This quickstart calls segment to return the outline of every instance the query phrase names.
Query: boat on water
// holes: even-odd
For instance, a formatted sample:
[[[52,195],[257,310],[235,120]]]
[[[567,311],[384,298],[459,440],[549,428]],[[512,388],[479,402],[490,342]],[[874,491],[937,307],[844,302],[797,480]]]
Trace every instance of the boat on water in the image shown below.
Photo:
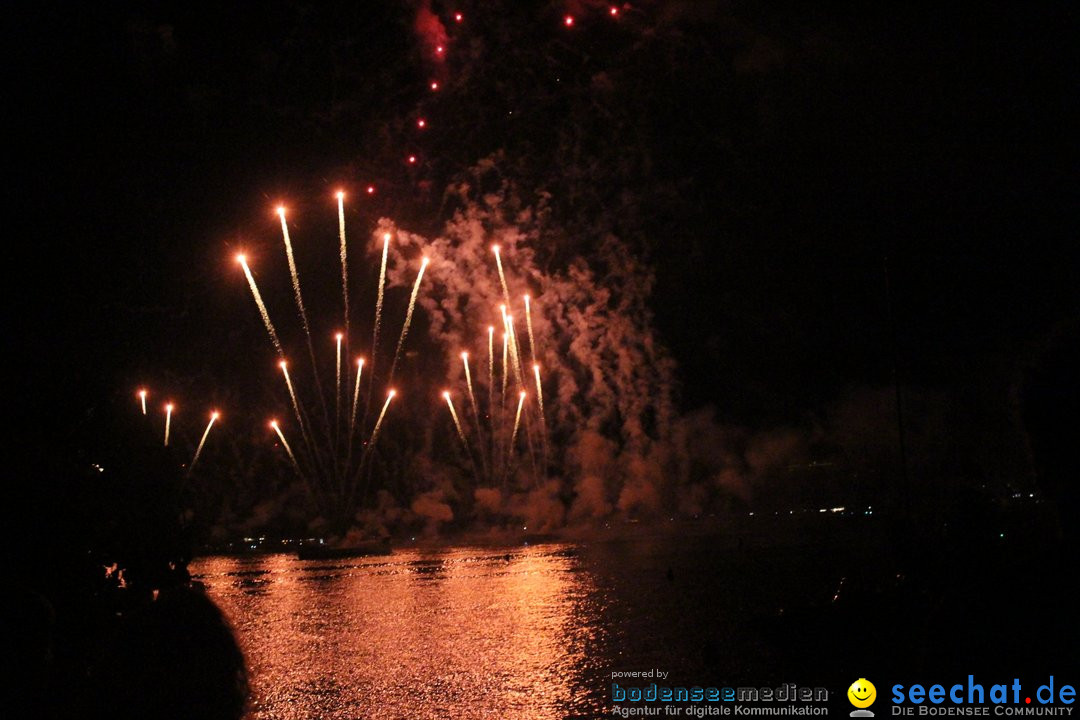
[[[297,555],[299,560],[331,559],[392,554],[392,549],[388,538],[370,540],[344,547],[338,547],[319,544],[302,545],[298,548]]]

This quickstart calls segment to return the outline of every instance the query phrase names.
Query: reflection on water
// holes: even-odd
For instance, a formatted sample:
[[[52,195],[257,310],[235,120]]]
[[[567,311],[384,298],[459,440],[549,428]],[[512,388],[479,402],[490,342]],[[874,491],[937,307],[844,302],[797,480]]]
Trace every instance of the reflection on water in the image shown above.
[[[231,619],[243,645],[252,674],[255,718],[265,719],[318,718],[547,718],[594,717],[601,714],[607,690],[603,674],[611,672],[606,659],[605,594],[571,545],[546,545],[509,551],[488,549],[406,550],[390,556],[327,561],[302,561],[288,555],[205,558],[192,568]]]

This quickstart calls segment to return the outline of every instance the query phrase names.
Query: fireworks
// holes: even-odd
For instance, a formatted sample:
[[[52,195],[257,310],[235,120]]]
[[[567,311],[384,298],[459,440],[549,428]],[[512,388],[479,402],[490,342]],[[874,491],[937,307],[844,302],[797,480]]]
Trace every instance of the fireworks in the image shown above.
[[[517,385],[522,388],[524,384],[521,369],[520,349],[518,345],[512,315],[506,314],[507,332],[509,343],[509,352],[511,365]]]
[[[189,472],[193,471],[196,464],[200,456],[211,428],[219,417],[219,411],[213,411],[210,416],[210,419],[202,435],[190,465],[189,468]]]
[[[298,463],[295,455],[281,430],[277,421],[272,419],[269,424],[272,429],[274,430],[292,463],[298,475],[303,476],[303,474]]]
[[[307,341],[314,379],[318,392],[318,397],[323,410],[324,418],[326,415],[326,405],[323,395],[309,322],[305,307],[303,302],[299,277],[295,261],[286,218],[286,210],[284,206],[278,206],[277,211],[280,218],[282,233],[297,306]],[[326,423],[329,424],[328,417]]]
[[[369,451],[374,444],[377,438],[387,411],[392,401],[396,394],[396,390],[390,389],[387,394],[388,395],[376,422],[370,438],[368,442],[368,447]]]
[[[164,435],[164,446],[168,448],[170,437],[171,421],[172,413],[175,406],[171,403],[167,403],[165,406],[166,415]]]
[[[495,255],[498,273],[504,296],[505,305],[502,309],[505,320],[505,307],[510,306],[509,292],[500,255],[500,246],[496,244],[492,246],[492,250]]]
[[[278,208],[284,242],[294,294],[311,360],[311,379],[325,418],[324,425],[313,424],[301,396],[301,385],[297,384],[285,359],[277,332],[270,319],[244,257],[238,256],[269,334],[280,356],[279,366],[287,388],[290,402],[303,442],[303,451],[298,456],[286,440],[276,420],[271,426],[281,441],[297,474],[305,483],[321,510],[339,514],[354,501],[358,482],[365,477],[364,470],[370,467],[371,452],[383,425],[396,391],[390,389],[358,462],[353,461],[353,446],[361,444],[359,435],[366,432],[366,412],[360,421],[361,383],[364,373],[365,359],[357,358],[351,403],[346,409],[342,407],[351,377],[345,363],[349,342],[349,330],[334,333],[335,347],[334,417],[329,416],[327,399],[323,393],[308,321],[284,208]],[[343,209],[344,192],[338,192],[338,246],[342,269],[342,300],[345,319],[353,317],[349,307],[349,271]],[[390,233],[384,234],[372,339],[373,355],[378,348],[386,286]],[[391,368],[392,374],[405,344],[428,259],[424,257],[418,273]],[[348,411],[347,423],[341,414]]]
[[[147,410],[146,399],[148,394],[146,389],[140,389],[137,394],[140,400],[142,413],[145,417],[147,414]]]
[[[236,256],[237,262],[241,264],[252,294],[258,308],[268,334],[279,355],[283,358],[284,352],[275,328],[270,318],[266,307],[263,301],[253,276],[247,264],[245,255],[240,254]]]
[[[354,432],[360,391],[360,381],[364,366],[364,358],[357,358],[356,364],[357,368],[349,426],[350,438]]]
[[[505,399],[508,377],[508,341],[508,335],[505,330],[502,335],[502,371],[501,394],[501,405],[505,405]]]
[[[520,422],[523,407],[526,396],[526,392],[523,390],[519,392],[519,402],[517,407],[509,449],[509,454],[512,455],[513,453]]]
[[[537,401],[541,424],[546,427],[546,421],[544,415],[544,409],[542,389],[540,374],[540,368],[539,364],[534,364],[533,367],[537,396]]]
[[[393,380],[395,369],[407,336],[410,327],[415,306],[421,282],[426,268],[429,263],[429,259],[425,256],[422,260],[421,266],[412,290],[405,319],[394,356],[389,376],[390,381]]]
[[[388,267],[392,232],[382,232],[370,356],[355,359],[355,376],[350,376],[346,360],[353,320],[349,291],[350,280],[344,217],[344,191],[337,192],[337,248],[340,261],[344,328],[334,334],[334,411],[330,416],[328,399],[322,393],[307,309],[304,302],[284,207],[277,209],[293,293],[312,362],[307,380],[298,384],[284,355],[283,344],[265,306],[244,255],[238,257],[263,322],[280,359],[279,364],[303,444],[297,455],[276,420],[270,423],[298,476],[305,483],[322,512],[339,513],[344,523],[353,517],[356,501],[367,494],[367,488],[378,463],[375,449],[398,391],[390,386],[373,425],[368,424],[375,384],[375,363],[379,350],[388,279],[401,277],[399,267],[393,274]],[[487,414],[480,413],[476,383],[484,378],[473,378],[468,349],[460,351],[466,393],[475,423],[461,420],[450,389],[442,392],[474,477],[507,486],[521,467],[531,467],[538,483],[539,473],[532,435],[533,419],[545,424],[531,296],[524,295],[525,319],[538,401],[536,411],[528,408],[522,357],[524,353],[510,309],[509,284],[499,245],[493,245],[494,267],[503,302],[498,308],[503,324],[501,378],[496,373],[498,361],[494,324],[487,325]],[[377,379],[392,384],[406,346],[430,258],[423,255],[411,286],[404,318],[393,354],[385,351],[379,362],[390,361],[388,374]],[[304,388],[314,388],[327,422],[314,423],[301,395]],[[507,391],[511,381],[518,392],[518,405],[507,407]],[[206,428],[194,456],[198,460],[213,421]],[[524,424],[528,442],[519,449],[517,440]],[[365,366],[369,377],[364,401],[361,395]],[[419,127],[427,127],[427,119],[416,120]],[[519,466],[518,457],[528,457],[525,466]],[[439,268],[448,267],[447,259],[441,258]],[[361,402],[367,402],[365,413],[360,413]],[[363,449],[354,456],[354,445]],[[345,394],[352,383],[351,398]]]
[[[469,446],[451,398],[449,391],[444,391],[442,394],[448,406],[456,429],[459,437],[464,447],[468,452]]]
[[[469,396],[474,412],[478,414],[477,406],[473,388],[468,359],[469,357],[467,352],[461,352],[461,358],[463,363]]]
[[[279,366],[282,371],[297,421],[306,443],[310,444],[305,424],[298,399],[288,371],[287,362],[283,360],[279,362]]]
[[[343,309],[344,333],[347,338],[350,329],[349,312],[348,276],[344,208],[343,203],[345,194],[343,191],[337,191],[336,196],[338,203],[338,216],[340,251],[340,258],[342,278]]]
[[[285,248],[297,306],[304,329],[310,340],[310,330],[306,310],[303,301],[300,282],[286,219],[286,209],[282,206],[278,206],[277,211],[280,218],[282,234]]]
[[[378,347],[378,343],[384,297],[389,242],[391,238],[390,233],[384,233],[382,251],[380,271],[378,285],[374,325],[372,351],[372,372],[374,372],[374,358]]]

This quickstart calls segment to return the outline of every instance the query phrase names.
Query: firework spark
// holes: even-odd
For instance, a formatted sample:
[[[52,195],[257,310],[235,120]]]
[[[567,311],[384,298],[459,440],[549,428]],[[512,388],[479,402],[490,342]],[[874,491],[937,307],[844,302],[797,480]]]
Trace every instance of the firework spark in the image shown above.
[[[242,254],[236,256],[236,261],[241,264],[252,294],[258,308],[268,334],[280,357],[284,355],[282,346],[273,323],[272,323],[253,276],[246,261],[246,256]]]
[[[513,316],[508,314],[506,317],[509,342],[509,349],[511,364],[516,382],[519,388],[524,388],[523,376],[521,369],[521,363],[520,350],[513,321]]]
[[[213,411],[210,416],[210,419],[198,444],[189,468],[189,472],[193,471],[196,464],[200,456],[205,443],[211,428],[215,422],[219,417],[219,412]]]
[[[463,351],[460,356],[463,362],[469,397],[476,425],[477,439],[478,444],[483,445],[483,438],[478,404],[475,396],[468,359],[469,359],[468,353]],[[487,463],[482,452],[481,459],[485,475],[487,472]]]
[[[474,411],[478,415],[478,409],[474,393],[469,364],[469,357],[468,352],[463,351],[460,356],[462,360],[465,374],[470,401]]]
[[[345,193],[342,191],[337,191],[336,196],[338,203],[338,216],[340,251],[340,258],[342,277],[342,286],[344,318],[344,327],[345,335],[348,336],[350,327],[349,310],[348,279],[346,242],[344,208],[343,204]]]
[[[142,413],[144,416],[147,415],[147,410],[146,399],[148,394],[146,389],[140,389],[137,394],[140,400]]]
[[[504,330],[502,337],[502,369],[501,406],[505,406],[505,400],[508,378],[508,334]]]
[[[388,408],[396,394],[396,390],[390,389],[387,394],[387,397],[373,429],[372,433],[368,442],[368,451],[373,447],[376,440]]]
[[[329,426],[329,417],[323,392],[310,328],[301,292],[301,288],[286,219],[286,209],[280,205],[277,210],[281,222],[282,232],[285,247],[297,305],[307,340],[312,371],[325,423]]]
[[[410,328],[412,318],[419,290],[426,267],[429,263],[429,259],[425,256],[422,260],[421,266],[412,290],[405,319],[396,349],[389,376],[390,381],[392,381],[398,360]]]
[[[276,420],[271,420],[269,424],[271,428],[275,431],[294,467],[298,475],[303,476],[296,458],[290,446],[282,432]]]
[[[526,397],[526,391],[523,390],[519,392],[519,402],[517,407],[509,449],[509,454],[512,455],[518,432],[523,405]]]
[[[307,432],[300,406],[299,401],[288,371],[287,362],[281,359],[279,366],[282,371],[297,421],[306,442],[310,444],[307,436]]]
[[[455,426],[460,439],[467,452],[469,447],[469,446],[451,398],[449,391],[444,391],[442,394],[448,406]]]
[[[166,416],[164,435],[164,445],[166,448],[169,444],[171,423],[171,418],[174,407],[172,403],[165,404]]]
[[[508,286],[506,280],[501,259],[500,250],[500,246],[496,244],[492,246],[492,250],[495,256],[501,285],[503,292],[506,307],[510,305]]]
[[[540,368],[539,364],[534,364],[533,367],[537,396],[537,400],[539,413],[542,427],[546,427],[543,398],[540,374]]]
[[[357,414],[358,401],[360,389],[360,381],[365,362],[363,357],[356,360],[357,368],[349,427],[349,435],[351,440],[355,427],[355,423]]]
[[[389,244],[391,237],[391,233],[384,233],[383,238],[383,244],[377,294],[373,335],[372,356],[372,373],[374,372],[375,355],[378,347],[378,342],[381,323],[387,265],[388,251]],[[372,374],[372,380],[374,380],[374,375]]]
[[[305,332],[310,337],[310,329],[306,312],[302,297],[300,283],[287,223],[286,218],[286,209],[282,206],[278,206],[277,211],[280,218],[282,233],[297,306]]]

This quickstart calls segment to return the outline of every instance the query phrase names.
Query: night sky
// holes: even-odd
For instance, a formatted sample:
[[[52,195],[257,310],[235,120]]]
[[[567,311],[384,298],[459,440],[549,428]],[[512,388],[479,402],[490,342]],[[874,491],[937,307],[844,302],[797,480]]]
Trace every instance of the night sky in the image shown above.
[[[115,3],[104,6],[44,3],[6,13],[8,94],[8,206],[17,211],[6,238],[8,370],[9,412],[28,418],[19,433],[37,449],[79,434],[96,408],[129,401],[138,384],[163,377],[208,394],[246,387],[266,345],[232,254],[247,243],[276,248],[274,206],[281,200],[319,220],[306,228],[333,250],[331,193],[341,184],[350,191],[350,221],[356,238],[386,215],[404,228],[432,235],[451,214],[442,189],[481,159],[501,151],[505,170],[525,194],[552,192],[555,218],[564,231],[550,256],[611,231],[656,269],[652,307],[660,335],[678,360],[682,409],[712,405],[723,422],[755,428],[814,423],[852,391],[891,387],[893,367],[906,391],[941,398],[970,433],[999,426],[1026,371],[1058,337],[1076,333],[1078,291],[1072,250],[1076,224],[1076,10],[1069,2],[938,7],[931,11],[842,3],[645,2],[620,5],[617,19],[601,3],[285,3]],[[431,36],[417,22],[419,8],[430,8],[448,30],[446,60],[433,59]],[[430,119],[429,131],[416,132],[418,117]]]

